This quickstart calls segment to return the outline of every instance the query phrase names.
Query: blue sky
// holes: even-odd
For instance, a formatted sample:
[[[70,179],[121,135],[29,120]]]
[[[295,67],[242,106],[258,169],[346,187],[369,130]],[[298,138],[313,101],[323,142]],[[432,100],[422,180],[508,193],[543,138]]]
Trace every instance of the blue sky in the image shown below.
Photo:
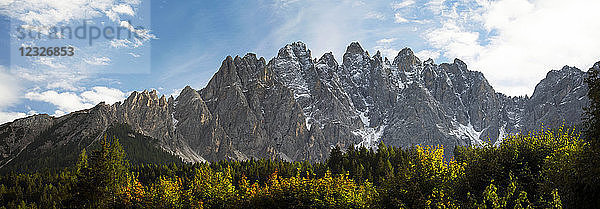
[[[0,123],[33,114],[42,113],[59,116],[69,112],[90,107],[101,101],[112,103],[123,99],[133,90],[154,89],[165,95],[175,94],[186,85],[199,89],[206,84],[226,56],[242,55],[252,52],[269,60],[287,43],[302,41],[307,44],[314,58],[331,51],[339,61],[347,45],[356,40],[373,55],[378,50],[391,60],[401,48],[410,47],[423,60],[431,57],[438,63],[452,61],[455,57],[465,61],[471,70],[481,71],[497,91],[510,95],[531,95],[536,84],[550,70],[569,65],[585,70],[600,59],[600,20],[600,14],[594,8],[600,8],[600,1],[590,0],[563,1],[559,0],[435,0],[431,1],[411,0],[388,1],[312,0],[202,1],[161,0],[0,0],[0,99]],[[16,37],[16,29],[20,27],[44,34],[49,27],[67,26],[75,28],[84,24],[102,29],[109,27],[123,27],[141,38],[123,40],[95,39],[91,46],[88,39],[50,40],[23,40]],[[75,48],[75,57],[21,57],[18,49],[22,46],[70,46]]]

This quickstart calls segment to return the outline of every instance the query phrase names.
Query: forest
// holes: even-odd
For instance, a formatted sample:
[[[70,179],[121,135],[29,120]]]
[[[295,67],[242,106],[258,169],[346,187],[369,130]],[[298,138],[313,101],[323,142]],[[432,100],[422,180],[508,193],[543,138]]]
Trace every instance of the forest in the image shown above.
[[[460,146],[453,149],[453,157],[446,157],[442,146],[415,146],[406,148],[390,147],[381,142],[375,150],[359,147],[333,148],[326,162],[290,162],[266,159],[254,159],[247,161],[222,161],[210,163],[187,164],[170,160],[156,163],[130,162],[119,138],[107,134],[93,149],[82,151],[73,165],[60,169],[49,169],[33,172],[11,172],[0,175],[0,208],[596,208],[600,203],[600,142],[600,82],[597,71],[590,69],[586,82],[589,88],[590,105],[586,110],[582,133],[571,127],[549,128],[541,127],[537,131],[506,136],[499,145]]]

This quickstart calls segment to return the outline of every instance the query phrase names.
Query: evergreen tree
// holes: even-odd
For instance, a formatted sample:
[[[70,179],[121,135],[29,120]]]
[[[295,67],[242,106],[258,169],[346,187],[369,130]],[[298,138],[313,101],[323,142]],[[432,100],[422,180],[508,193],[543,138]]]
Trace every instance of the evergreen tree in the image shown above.
[[[330,156],[327,162],[327,164],[332,173],[336,174],[340,174],[344,173],[343,162],[343,154],[339,147],[337,146],[335,146],[331,151]]]
[[[598,139],[600,136],[600,69],[595,67],[591,67],[587,73],[587,77],[585,78],[585,82],[588,86],[588,95],[590,106],[583,109],[585,110],[584,117],[584,132],[587,139],[594,142],[594,144],[597,144]]]
[[[589,88],[588,95],[590,104],[588,108],[585,108],[584,127],[584,133],[586,138],[589,142],[589,146],[576,160],[579,165],[575,168],[576,172],[574,176],[571,174],[570,178],[575,178],[574,182],[580,182],[574,189],[577,193],[572,195],[577,199],[570,202],[571,203],[576,203],[577,207],[590,208],[597,207],[600,203],[600,167],[597,166],[600,164],[600,61],[587,71],[588,76],[584,79]]]
[[[99,141],[100,148],[94,150],[88,161],[84,150],[80,155],[79,161],[77,165],[77,172],[79,175],[77,204],[82,208],[97,207],[113,207],[116,203],[122,185],[126,185],[127,181],[128,163],[125,159],[124,151],[117,138],[109,140],[106,135]]]

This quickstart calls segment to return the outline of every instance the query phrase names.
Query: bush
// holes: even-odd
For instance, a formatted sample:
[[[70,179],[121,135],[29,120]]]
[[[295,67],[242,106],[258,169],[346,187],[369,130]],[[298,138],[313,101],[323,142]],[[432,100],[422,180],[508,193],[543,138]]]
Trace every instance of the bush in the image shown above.
[[[305,177],[301,177],[299,171],[297,176],[288,178],[282,178],[275,172],[269,179],[267,183],[261,186],[257,182],[251,185],[243,178],[240,185],[242,205],[246,207],[273,208],[370,208],[375,206],[375,201],[377,197],[377,193],[372,184],[367,181],[360,185],[348,178],[348,174],[341,174],[333,176],[329,171],[321,178],[314,178],[309,175]]]
[[[458,164],[454,161],[444,159],[444,148],[440,146],[436,147],[426,146],[416,146],[408,150],[409,160],[400,163],[395,170],[398,171],[381,186],[382,202],[386,207],[419,208],[429,207],[444,208],[453,208],[457,206],[453,198],[454,193],[453,189],[456,185],[458,176],[462,176],[463,170],[462,165]]]

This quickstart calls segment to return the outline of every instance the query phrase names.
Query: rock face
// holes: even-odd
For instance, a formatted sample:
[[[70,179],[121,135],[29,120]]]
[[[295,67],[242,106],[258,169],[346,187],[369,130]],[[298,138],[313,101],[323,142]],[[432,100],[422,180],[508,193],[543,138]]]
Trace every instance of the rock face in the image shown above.
[[[253,54],[248,54],[242,58],[238,57],[234,58],[227,57],[219,70],[213,77],[205,88],[200,91],[201,96],[215,119],[221,122],[221,126],[228,136],[228,146],[234,153],[233,159],[264,158],[270,158],[279,157],[286,160],[295,160],[304,159],[315,160],[322,159],[327,152],[323,144],[316,144],[323,141],[323,136],[308,130],[301,107],[295,99],[292,90],[274,78],[273,71],[268,67],[263,58],[259,59]]]
[[[389,145],[405,147],[416,144],[444,145],[448,150],[457,145],[479,145],[486,141],[498,144],[506,134],[537,129],[543,123],[548,126],[576,125],[581,122],[582,108],[588,105],[587,87],[584,83],[585,72],[566,66],[560,70],[552,70],[536,87],[532,97],[509,97],[495,91],[485,78],[482,73],[468,70],[465,63],[457,59],[452,63],[436,64],[430,59],[423,62],[408,48],[402,49],[391,62],[378,52],[372,56],[357,43],[350,43],[340,65],[330,52],[317,59],[312,57],[311,52],[302,42],[285,45],[269,62],[250,53],[242,57],[227,57],[206,87],[198,91],[186,86],[177,98],[159,97],[156,91],[133,92],[125,101],[110,105],[102,103],[93,108],[76,112],[57,118],[46,115],[36,115],[0,125],[0,167],[15,161],[25,149],[30,156],[56,149],[78,151],[100,138],[108,126],[115,123],[129,124],[135,131],[158,140],[156,146],[176,155],[188,162],[213,161],[224,159],[241,160],[252,158],[277,158],[285,160],[305,160],[318,161],[326,158],[331,146],[374,146],[381,141]]]

